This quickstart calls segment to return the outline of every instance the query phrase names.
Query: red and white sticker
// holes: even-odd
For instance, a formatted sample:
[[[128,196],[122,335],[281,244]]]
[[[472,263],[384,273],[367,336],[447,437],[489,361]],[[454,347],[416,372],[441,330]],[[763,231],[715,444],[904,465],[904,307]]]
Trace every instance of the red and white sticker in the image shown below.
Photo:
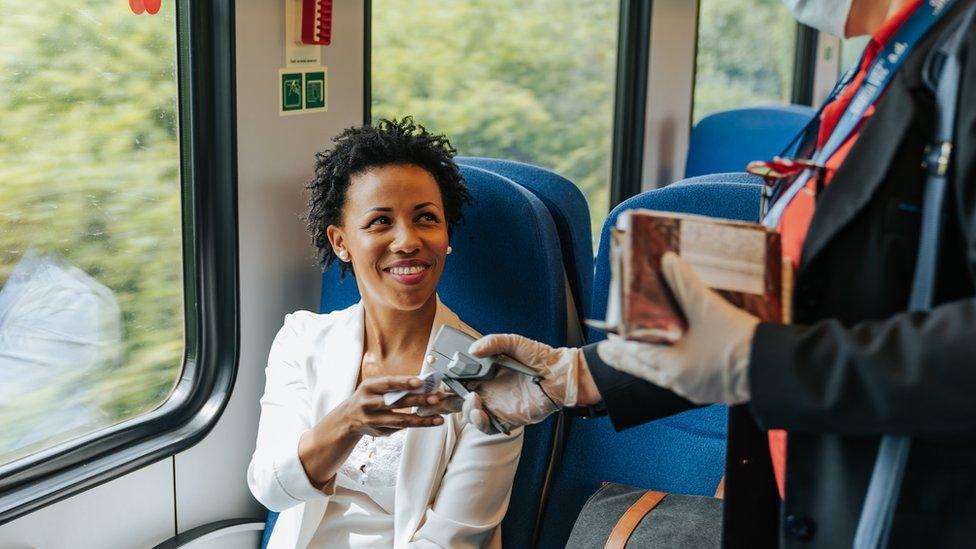
[[[150,15],[154,15],[158,13],[161,7],[161,0],[129,0],[129,7],[134,14],[139,15],[146,13]]]

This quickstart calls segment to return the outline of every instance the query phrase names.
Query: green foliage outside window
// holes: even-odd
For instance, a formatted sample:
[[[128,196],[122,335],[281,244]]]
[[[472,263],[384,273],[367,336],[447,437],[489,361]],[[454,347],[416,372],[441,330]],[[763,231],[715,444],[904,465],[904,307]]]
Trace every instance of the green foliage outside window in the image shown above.
[[[791,98],[794,63],[796,22],[780,0],[700,0],[698,45],[693,117],[694,123],[712,112],[748,106],[789,103]]]
[[[595,236],[608,210],[618,2],[582,0],[462,0],[374,0],[372,27],[372,114],[374,119],[410,115],[432,130],[445,133],[461,155],[494,157],[533,163],[556,171],[577,184],[588,199]]]
[[[119,358],[85,371],[68,369],[42,388],[0,403],[0,463],[149,411],[164,402],[180,373],[184,347],[180,180],[176,100],[174,2],[164,2],[162,11],[153,17],[132,15],[126,2],[97,0],[8,0],[0,3],[0,287],[29,250],[65,259],[111,290],[121,312],[122,348]],[[22,381],[44,369],[45,365],[6,360],[0,379]],[[71,423],[73,411],[83,410],[88,419],[63,431],[59,426]]]

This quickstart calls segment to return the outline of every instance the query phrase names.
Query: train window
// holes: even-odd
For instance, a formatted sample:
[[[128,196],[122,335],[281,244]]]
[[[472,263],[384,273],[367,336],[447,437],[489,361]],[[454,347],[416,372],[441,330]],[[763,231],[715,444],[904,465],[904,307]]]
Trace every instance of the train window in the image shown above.
[[[41,6],[36,0],[7,2],[0,17],[4,46],[0,64],[0,203],[4,204],[0,224],[0,433],[0,464],[46,447],[131,418],[155,408],[165,400],[180,374],[183,354],[182,248],[174,3],[166,1],[156,15],[135,17],[127,5],[116,2],[87,2],[69,9]]]
[[[701,0],[699,6],[698,37],[693,115],[694,123],[712,112],[761,104],[789,103],[791,98],[794,62],[796,22],[780,0]]]
[[[232,16],[224,2],[135,2],[12,0],[0,12],[0,352],[0,522],[123,473],[199,440],[222,409],[233,380],[237,349],[236,210],[234,192]]]
[[[609,205],[609,187],[612,151],[613,106],[619,3],[582,0],[501,1],[497,0],[373,0],[371,27],[371,113],[373,118],[411,116],[431,129],[447,134],[461,155],[495,157],[528,162],[554,170],[579,185],[590,205],[594,234],[598,234]]]

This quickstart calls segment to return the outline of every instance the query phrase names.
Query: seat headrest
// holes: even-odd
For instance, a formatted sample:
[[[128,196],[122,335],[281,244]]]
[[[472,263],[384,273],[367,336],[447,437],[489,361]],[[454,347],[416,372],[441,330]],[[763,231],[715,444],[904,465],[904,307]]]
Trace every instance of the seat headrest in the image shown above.
[[[776,105],[729,110],[712,114],[700,120],[691,131],[685,170],[685,178],[714,173],[742,171],[751,160],[768,160],[781,153],[817,113],[812,107],[798,105]]]
[[[673,183],[669,186],[675,186],[694,185],[706,183],[731,183],[753,185],[761,185],[765,182],[762,177],[743,172],[731,172],[727,173],[717,173],[691,177]]]
[[[593,242],[589,208],[586,198],[577,185],[564,177],[550,170],[518,161],[479,157],[457,157],[458,163],[488,170],[511,180],[527,189],[545,205],[555,224],[560,242],[564,263],[574,299],[581,314],[589,310],[590,289],[592,285],[593,253]]]

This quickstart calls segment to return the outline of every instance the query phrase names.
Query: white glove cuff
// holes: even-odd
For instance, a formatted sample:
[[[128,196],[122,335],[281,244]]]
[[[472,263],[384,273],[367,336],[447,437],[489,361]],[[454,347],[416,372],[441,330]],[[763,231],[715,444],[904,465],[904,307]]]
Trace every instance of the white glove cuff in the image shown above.
[[[733,350],[725,383],[726,391],[726,397],[725,401],[729,404],[737,404],[751,401],[751,395],[748,372],[750,360],[752,336],[738,341]]]
[[[597,348],[596,348],[598,357],[607,365],[612,365],[620,363],[619,350],[617,346],[613,345],[611,340],[606,340],[597,344]]]
[[[575,407],[578,401],[579,383],[579,376],[583,355],[581,349],[569,348],[563,348],[553,353],[552,357],[541,382],[542,387],[551,399],[558,405],[551,411],[556,411],[561,407]]]

